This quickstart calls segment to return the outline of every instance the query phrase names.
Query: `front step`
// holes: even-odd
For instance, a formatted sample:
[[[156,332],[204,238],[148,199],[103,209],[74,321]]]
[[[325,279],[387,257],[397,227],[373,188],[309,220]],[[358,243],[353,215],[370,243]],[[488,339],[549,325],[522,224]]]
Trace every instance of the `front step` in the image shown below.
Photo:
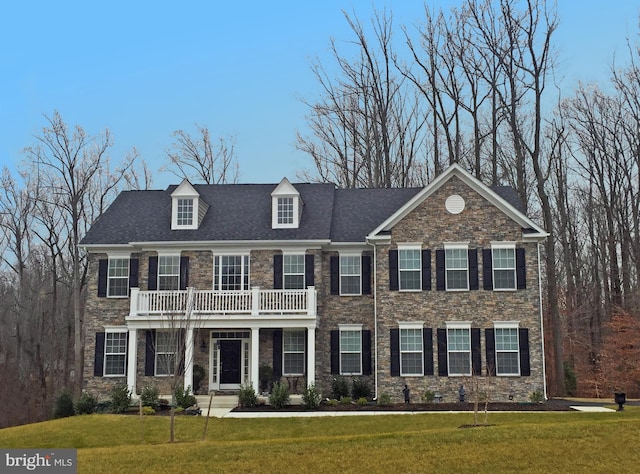
[[[214,394],[211,403],[211,409],[226,408],[234,408],[238,406],[238,395],[220,395]],[[206,410],[208,408],[210,399],[210,395],[196,395],[198,405],[202,410]]]

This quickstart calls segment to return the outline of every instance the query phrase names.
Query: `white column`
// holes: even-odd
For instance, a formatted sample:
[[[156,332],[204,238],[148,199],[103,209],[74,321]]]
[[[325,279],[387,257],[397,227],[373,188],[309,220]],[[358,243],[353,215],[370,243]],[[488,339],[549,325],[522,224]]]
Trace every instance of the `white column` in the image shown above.
[[[193,384],[193,376],[194,354],[194,329],[187,328],[185,332],[185,340],[184,363],[184,387],[185,391],[190,385],[193,392],[192,382]]]
[[[137,314],[139,310],[138,303],[139,303],[139,299],[140,289],[136,287],[132,287],[131,289],[130,287],[130,316],[137,316]]]
[[[128,333],[127,374],[127,385],[133,397],[136,397],[136,383],[137,361],[137,329],[129,329]]]
[[[315,347],[315,328],[307,328],[307,359],[308,363],[307,372],[307,386],[315,385],[315,360],[316,356]]]
[[[251,381],[252,385],[256,393],[259,393],[260,384],[259,377],[259,328],[251,328],[251,364],[250,362]]]

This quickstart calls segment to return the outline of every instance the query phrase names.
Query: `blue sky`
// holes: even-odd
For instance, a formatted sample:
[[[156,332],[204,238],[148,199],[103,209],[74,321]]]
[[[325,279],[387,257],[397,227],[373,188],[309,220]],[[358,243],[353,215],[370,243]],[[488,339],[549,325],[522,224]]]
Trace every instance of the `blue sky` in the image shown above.
[[[422,18],[423,2],[406,0],[228,1],[72,1],[6,1],[0,20],[0,165],[13,169],[23,157],[21,149],[31,144],[45,123],[43,115],[58,110],[67,123],[82,125],[91,135],[109,127],[115,143],[110,155],[117,160],[134,146],[155,172],[165,161],[164,151],[172,142],[171,132],[177,129],[193,130],[194,122],[208,127],[213,135],[235,135],[241,183],[278,182],[284,175],[294,180],[296,171],[311,168],[309,157],[295,149],[296,129],[304,132],[306,108],[298,99],[311,97],[319,91],[308,64],[316,58],[329,65],[329,38],[347,42],[353,38],[341,10],[355,12],[363,24],[370,20],[374,8],[392,10],[396,26],[416,24]],[[569,95],[579,80],[605,82],[614,53],[622,60],[626,58],[626,37],[636,41],[640,2],[613,0],[606,5],[600,0],[558,0],[561,25],[555,40],[564,96]],[[156,174],[153,188],[162,188],[178,179],[170,175]],[[432,0],[428,5],[447,9],[458,1]]]

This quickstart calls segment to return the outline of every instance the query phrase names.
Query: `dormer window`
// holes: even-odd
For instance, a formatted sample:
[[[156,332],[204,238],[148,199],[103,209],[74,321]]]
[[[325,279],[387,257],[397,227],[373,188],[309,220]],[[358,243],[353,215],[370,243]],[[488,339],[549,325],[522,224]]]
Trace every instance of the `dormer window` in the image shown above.
[[[285,177],[271,194],[272,198],[272,228],[298,228],[299,226],[302,209],[302,201],[299,193],[293,185]]]
[[[197,229],[203,218],[209,206],[201,199],[199,194],[186,178],[171,194],[172,202],[172,213],[171,230],[193,229]]]
[[[193,209],[193,199],[189,198],[190,199],[177,199],[177,227],[189,226],[193,226],[193,216],[194,218]]]
[[[278,225],[289,225],[294,223],[294,197],[282,197],[277,200],[278,211],[277,214],[277,221]]]

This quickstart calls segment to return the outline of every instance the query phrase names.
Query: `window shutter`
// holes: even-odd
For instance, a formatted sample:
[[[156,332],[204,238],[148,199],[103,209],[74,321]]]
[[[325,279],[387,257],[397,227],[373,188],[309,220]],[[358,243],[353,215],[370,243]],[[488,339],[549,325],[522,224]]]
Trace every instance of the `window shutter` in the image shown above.
[[[312,254],[306,254],[305,257],[305,287],[315,286],[314,275],[315,270],[314,265],[315,256]]]
[[[330,330],[330,355],[331,375],[339,375],[340,369],[340,360],[339,362],[340,354],[339,330]]]
[[[372,293],[371,280],[371,256],[367,255],[363,255],[361,260],[362,282],[362,294],[367,295]]]
[[[130,335],[129,332],[127,332],[126,337],[126,341],[125,360],[125,374],[128,374],[129,350],[129,339]]]
[[[448,376],[447,350],[447,344],[446,329],[438,328],[437,331],[438,358],[438,376]]]
[[[477,249],[468,249],[469,275],[469,290],[479,290],[478,267],[478,260]]]
[[[98,284],[97,297],[107,297],[107,289],[108,267],[108,259],[100,259],[98,263]]]
[[[283,333],[282,329],[275,329],[273,332],[273,374],[274,382],[279,382],[282,375],[283,343]]]
[[[398,291],[399,289],[398,261],[398,250],[389,250],[388,254],[389,262],[389,285],[390,291]]]
[[[139,259],[130,259],[129,266],[129,288],[137,288],[139,284],[138,274],[139,270]]]
[[[483,279],[483,289],[489,291],[493,291],[492,270],[492,253],[491,249],[482,249]]]
[[[362,367],[363,375],[372,375],[372,364],[371,341],[371,330],[362,330]]]
[[[437,291],[445,291],[445,253],[444,249],[437,249],[436,252],[436,287]]]
[[[274,283],[273,285],[274,289],[283,289],[283,254],[275,254],[273,258],[274,272]]]
[[[185,359],[186,354],[185,351],[185,338],[186,334],[184,330],[182,329],[178,331],[177,337],[180,339],[176,343],[176,349],[177,351],[176,356],[179,362],[177,369],[177,375],[183,375],[184,373],[186,360]]]
[[[517,289],[526,289],[526,273],[525,252],[525,248],[517,248],[515,252],[516,260]]]
[[[496,374],[495,342],[495,333],[493,328],[485,328],[485,339],[486,349],[485,353],[486,357],[487,373],[490,376],[495,376]]]
[[[155,330],[146,330],[145,358],[145,376],[153,376],[155,373]]]
[[[471,339],[472,361],[472,375],[482,375],[481,359],[481,355],[480,328],[471,328]]]
[[[531,376],[530,365],[529,340],[528,332],[528,328],[519,328],[519,339],[520,361],[520,376]]]
[[[432,289],[431,282],[431,251],[428,249],[422,249],[422,290],[426,290],[428,291]]]
[[[339,271],[339,256],[330,256],[330,295],[339,295],[339,278],[340,280]]]
[[[400,376],[400,361],[399,332],[399,328],[391,328],[390,331],[390,366],[391,376]]]
[[[95,342],[94,368],[94,376],[103,376],[104,370],[104,362],[105,340],[105,332],[97,332]]]
[[[148,290],[152,291],[153,290],[157,290],[158,274],[158,257],[156,256],[149,257],[148,280]]]
[[[185,290],[189,285],[189,256],[181,256],[180,259],[180,290]]]
[[[433,350],[433,332],[431,328],[423,328],[423,343],[424,365],[424,375],[434,375]]]

